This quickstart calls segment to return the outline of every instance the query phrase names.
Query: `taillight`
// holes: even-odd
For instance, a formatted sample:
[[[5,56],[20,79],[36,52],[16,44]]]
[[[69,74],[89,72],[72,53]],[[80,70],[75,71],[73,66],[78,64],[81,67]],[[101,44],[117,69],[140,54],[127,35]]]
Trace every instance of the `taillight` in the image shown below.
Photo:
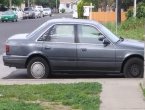
[[[10,46],[9,45],[5,45],[6,53],[10,52]]]

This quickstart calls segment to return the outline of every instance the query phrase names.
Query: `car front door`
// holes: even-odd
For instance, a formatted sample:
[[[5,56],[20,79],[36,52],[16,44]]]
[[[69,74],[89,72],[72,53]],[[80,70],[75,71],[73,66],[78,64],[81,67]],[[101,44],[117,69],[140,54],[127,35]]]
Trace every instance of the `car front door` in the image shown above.
[[[46,55],[50,63],[53,71],[54,70],[58,71],[61,70],[71,70],[76,68],[76,51],[75,34],[75,26],[70,24],[56,24],[43,35],[44,37],[47,36],[47,38],[45,42],[43,44],[43,51]]]
[[[100,72],[114,71],[115,69],[115,49],[114,45],[110,42],[110,44],[106,45],[103,44],[103,41],[100,41],[99,39],[102,35],[98,29],[92,26],[88,25],[78,25],[77,29],[78,35],[77,53],[77,63],[78,69],[85,70],[94,70]]]

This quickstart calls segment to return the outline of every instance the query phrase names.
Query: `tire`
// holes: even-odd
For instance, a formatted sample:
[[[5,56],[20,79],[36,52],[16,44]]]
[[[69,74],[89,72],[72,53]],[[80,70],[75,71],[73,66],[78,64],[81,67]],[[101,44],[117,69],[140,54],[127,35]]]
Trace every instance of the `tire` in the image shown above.
[[[12,22],[17,22],[17,21],[16,17],[13,21],[12,19]]]
[[[139,58],[132,58],[128,60],[124,66],[123,73],[124,71],[124,76],[127,78],[143,78],[144,71],[143,66],[143,60]]]
[[[29,78],[36,79],[43,79],[47,78],[50,73],[50,71],[48,63],[46,62],[47,61],[40,57],[36,57],[32,59],[31,59],[29,63],[28,62],[27,70]],[[39,70],[38,68],[39,66]]]

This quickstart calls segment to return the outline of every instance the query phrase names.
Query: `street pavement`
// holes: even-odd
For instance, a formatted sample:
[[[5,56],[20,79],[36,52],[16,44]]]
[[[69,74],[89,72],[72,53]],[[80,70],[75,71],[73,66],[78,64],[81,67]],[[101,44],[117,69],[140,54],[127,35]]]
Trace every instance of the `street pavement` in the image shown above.
[[[18,33],[28,33],[32,31],[46,21],[50,19],[56,18],[67,17],[71,17],[71,15],[65,14],[56,14],[52,16],[54,17],[47,17],[39,19],[32,19],[24,20],[14,23],[9,22],[7,23],[0,23],[0,84],[7,85],[20,84],[39,84],[58,83],[69,83],[88,82],[97,82],[101,83],[103,87],[101,95],[101,99],[102,103],[101,104],[100,110],[145,110],[145,102],[141,89],[139,85],[142,81],[142,79],[128,79],[124,78],[121,76],[94,76],[54,76],[50,78],[41,80],[35,79],[29,79],[27,76],[27,71],[25,70],[18,70],[15,68],[10,68],[3,65],[2,56],[2,55],[4,51],[4,44],[8,37]]]

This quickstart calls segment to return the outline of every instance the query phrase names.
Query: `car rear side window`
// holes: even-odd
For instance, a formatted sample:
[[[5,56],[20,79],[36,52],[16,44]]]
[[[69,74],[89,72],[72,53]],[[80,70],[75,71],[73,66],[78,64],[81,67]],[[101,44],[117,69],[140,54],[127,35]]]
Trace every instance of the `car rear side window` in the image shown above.
[[[100,35],[100,31],[93,27],[88,25],[78,25],[78,30],[79,42],[82,43],[89,43],[98,44],[102,44],[101,40],[100,42],[99,39]]]
[[[56,25],[52,27],[48,34],[49,34],[48,37],[49,35],[49,39],[46,41],[53,42],[65,42],[74,43],[74,25],[64,24],[58,24],[60,25]]]

